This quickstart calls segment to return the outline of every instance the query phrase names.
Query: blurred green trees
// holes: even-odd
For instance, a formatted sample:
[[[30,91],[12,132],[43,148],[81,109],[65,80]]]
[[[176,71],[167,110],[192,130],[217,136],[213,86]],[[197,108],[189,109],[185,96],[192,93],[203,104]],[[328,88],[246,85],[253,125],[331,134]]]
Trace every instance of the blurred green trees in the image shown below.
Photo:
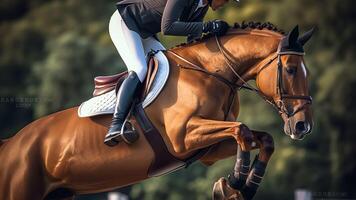
[[[245,21],[269,21],[288,31],[298,23],[303,31],[317,25],[318,31],[306,47],[306,62],[311,75],[311,93],[314,98],[314,117],[315,125],[313,133],[304,140],[299,142],[292,141],[282,133],[281,121],[275,112],[255,95],[245,91],[240,93],[242,108],[239,120],[247,124],[250,128],[265,130],[271,133],[276,141],[276,150],[256,199],[293,199],[293,191],[297,188],[305,188],[313,191],[316,197],[321,192],[337,192],[356,198],[354,190],[356,186],[356,163],[354,154],[356,150],[356,137],[353,131],[356,122],[355,89],[356,85],[355,46],[356,39],[355,10],[351,0],[338,0],[319,1],[267,0],[263,1],[251,0],[237,4],[233,1],[217,12],[209,11],[207,19],[221,18],[231,23]],[[8,137],[16,132],[26,124],[44,115],[66,108],[75,106],[91,96],[92,78],[98,75],[107,75],[124,70],[124,66],[109,37],[107,29],[109,19],[115,8],[115,1],[69,0],[58,1],[40,0],[33,1],[13,0],[3,0],[0,5],[0,122],[0,137]],[[131,193],[132,199],[168,199],[172,200],[187,199],[209,199],[213,184],[218,178],[227,174],[233,167],[234,157],[217,163],[208,168],[198,163],[187,169],[159,178],[155,178],[133,186]],[[186,39],[183,38],[159,36],[168,48]]]

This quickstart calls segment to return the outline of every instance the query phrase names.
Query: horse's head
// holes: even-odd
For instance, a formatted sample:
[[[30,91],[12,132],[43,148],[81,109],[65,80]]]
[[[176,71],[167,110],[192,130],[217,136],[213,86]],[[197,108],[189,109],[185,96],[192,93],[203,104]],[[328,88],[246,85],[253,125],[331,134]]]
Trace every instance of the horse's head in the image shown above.
[[[311,132],[313,124],[311,109],[312,98],[309,94],[308,81],[308,72],[303,58],[304,54],[303,46],[311,37],[314,29],[311,30],[299,37],[298,25],[285,37],[281,40],[277,54],[273,55],[273,58],[269,58],[269,62],[262,64],[256,78],[256,83],[263,95],[267,97],[279,111],[284,121],[284,132],[293,139],[303,139],[305,135]]]

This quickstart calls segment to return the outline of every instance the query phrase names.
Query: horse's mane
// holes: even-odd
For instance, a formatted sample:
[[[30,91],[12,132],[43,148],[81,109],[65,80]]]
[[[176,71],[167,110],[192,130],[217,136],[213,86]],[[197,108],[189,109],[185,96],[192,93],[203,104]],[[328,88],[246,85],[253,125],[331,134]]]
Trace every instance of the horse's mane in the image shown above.
[[[243,30],[248,28],[251,29],[256,29],[260,30],[265,29],[278,33],[284,35],[285,33],[284,31],[278,28],[273,24],[269,22],[262,22],[264,23],[258,22],[253,22],[255,21],[247,22],[244,21],[240,24],[236,22],[234,24],[229,30]],[[204,34],[203,37],[195,39],[191,41],[186,43],[182,43],[172,48],[181,47],[190,44],[199,42],[203,42],[208,39],[214,36],[214,34]]]

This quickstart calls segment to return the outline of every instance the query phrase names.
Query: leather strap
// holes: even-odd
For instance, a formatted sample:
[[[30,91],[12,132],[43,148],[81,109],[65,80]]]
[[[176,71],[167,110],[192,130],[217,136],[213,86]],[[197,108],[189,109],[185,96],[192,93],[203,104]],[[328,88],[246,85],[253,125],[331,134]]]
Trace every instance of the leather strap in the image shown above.
[[[179,169],[188,167],[191,164],[199,159],[203,156],[209,151],[210,147],[207,147],[197,151],[194,155],[184,160],[181,160],[175,157],[169,152],[165,143],[162,137],[158,131],[153,125],[148,118],[141,104],[137,104],[135,108],[134,115],[137,122],[143,131],[146,138],[153,150],[155,155],[154,159],[151,164],[148,170],[147,175],[150,177],[159,176],[175,171]]]

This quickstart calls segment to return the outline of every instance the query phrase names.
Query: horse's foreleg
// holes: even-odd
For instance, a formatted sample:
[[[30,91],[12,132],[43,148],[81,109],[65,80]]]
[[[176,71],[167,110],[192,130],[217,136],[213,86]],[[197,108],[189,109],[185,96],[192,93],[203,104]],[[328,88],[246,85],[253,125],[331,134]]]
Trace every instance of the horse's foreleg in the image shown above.
[[[238,143],[244,151],[248,151],[252,149],[253,135],[249,129],[243,124],[239,122],[234,122],[220,121],[204,119],[198,117],[194,117],[188,121],[186,131],[186,135],[184,138],[184,151],[192,151],[213,145],[228,139],[234,139],[235,143]],[[182,145],[181,143],[177,145]]]
[[[220,160],[225,159],[232,156],[236,156],[238,145],[234,139],[232,138],[231,138],[218,143],[218,144],[213,145],[209,150],[209,152],[204,155],[199,161],[206,165],[209,166]],[[252,146],[250,150],[253,150],[259,148],[258,142],[257,144]]]
[[[239,144],[235,147],[230,145],[229,151],[220,152],[220,156],[225,156],[230,154],[233,150],[237,151],[237,159],[235,164],[234,171],[229,177],[229,186],[237,190],[241,190],[244,198],[248,200],[253,198],[262,179],[268,162],[274,150],[273,138],[268,133],[256,131],[250,131],[247,126],[239,122],[231,122],[217,121],[198,118],[192,118],[187,124],[187,133],[184,142],[187,150],[192,150],[213,145],[232,138]],[[258,146],[260,150],[258,158],[254,161],[250,171],[250,156],[249,151]],[[204,162],[209,164],[207,157],[206,157]],[[228,143],[233,144],[231,140],[224,143]],[[214,148],[219,148],[219,146],[215,146]]]
[[[218,198],[214,197],[214,199],[229,199],[232,194],[238,194],[233,192],[232,187],[236,190],[242,191],[243,195],[245,199],[250,199],[254,196],[261,181],[267,164],[274,151],[274,145],[272,136],[267,133],[263,132],[255,131],[251,131],[254,137],[253,138],[256,145],[251,148],[254,149],[260,148],[257,160],[253,164],[251,170],[249,166],[250,160],[249,153],[241,150],[234,139],[228,139],[221,142],[213,146],[209,152],[199,160],[205,164],[210,165],[217,161],[237,154],[237,157],[233,173],[229,174],[228,183],[225,182],[220,180],[215,184],[221,186],[220,188],[214,186],[214,195],[218,196],[222,196],[223,193],[226,198]]]
[[[254,135],[254,139],[258,144],[260,151],[257,157],[252,165],[250,172],[249,169],[249,154],[238,149],[238,154],[237,159],[233,173],[229,175],[229,185],[233,188],[241,191],[246,200],[252,199],[256,192],[262,180],[268,162],[273,153],[274,149],[274,144],[272,136],[267,133],[263,132],[256,131],[252,131],[253,135]]]
[[[237,149],[242,149],[238,145],[235,140],[231,138],[232,139],[225,140],[213,146],[206,155],[205,155],[199,160],[203,163],[207,165],[211,165],[217,161],[236,155],[236,152],[240,150]],[[228,200],[238,199],[242,199],[241,196],[242,196],[238,189],[233,189],[228,183],[226,179],[222,177],[214,184],[213,193],[213,200],[223,200],[230,199]],[[237,160],[235,165],[233,177],[239,178],[235,180],[234,185],[238,185],[242,189],[246,182],[247,177],[249,172],[249,164],[246,164],[246,160],[250,161],[249,157],[245,158],[241,160],[242,155],[240,151],[237,156]],[[252,149],[259,148],[258,142]],[[242,168],[241,165],[243,162],[246,167]]]
[[[231,138],[218,143],[218,144],[213,145],[209,150],[199,161],[206,165],[209,166],[220,160],[236,155],[237,144],[235,139]]]

